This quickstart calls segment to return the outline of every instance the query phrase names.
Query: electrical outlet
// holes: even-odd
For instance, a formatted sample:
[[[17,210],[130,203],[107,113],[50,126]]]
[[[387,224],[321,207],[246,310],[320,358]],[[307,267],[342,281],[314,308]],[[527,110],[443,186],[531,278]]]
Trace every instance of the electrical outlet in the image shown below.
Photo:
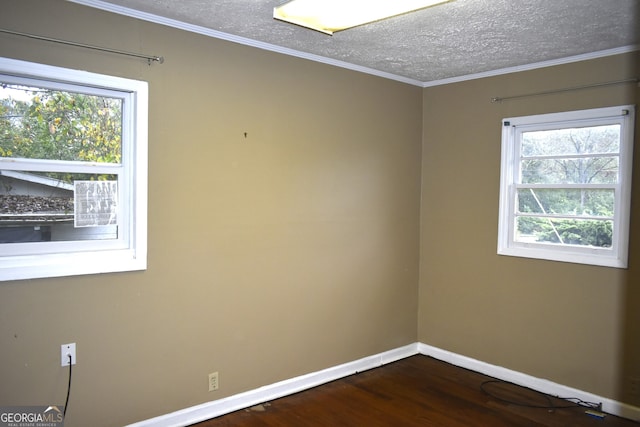
[[[61,345],[61,366],[70,366],[69,359],[69,354],[71,357],[71,365],[76,365],[76,343],[71,343],[69,344],[65,344]]]
[[[209,381],[209,392],[218,390],[219,385],[218,378],[218,372],[212,372],[214,373],[210,373],[208,377]]]

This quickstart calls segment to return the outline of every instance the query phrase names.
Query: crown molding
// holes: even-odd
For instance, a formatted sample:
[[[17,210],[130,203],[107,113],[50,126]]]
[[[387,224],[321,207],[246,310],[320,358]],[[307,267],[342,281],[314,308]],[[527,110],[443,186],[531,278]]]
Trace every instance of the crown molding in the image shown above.
[[[67,1],[141,20],[158,24],[206,36],[278,53],[296,57],[330,65],[405,83],[417,86],[422,86],[423,82],[413,79],[353,64],[346,62],[308,53],[247,38],[230,34],[204,27],[124,7],[99,0],[67,0]]]
[[[640,45],[627,46],[567,57],[484,72],[430,81],[422,81],[357,65],[347,62],[308,53],[222,32],[208,28],[117,5],[100,0],[67,0],[67,1],[113,13],[190,32],[214,38],[291,56],[309,60],[405,83],[425,88],[507,74],[588,60],[627,53],[640,50]]]
[[[422,87],[431,87],[477,79],[526,71],[560,65],[590,60],[610,56],[618,55],[632,52],[640,50],[640,45],[631,45],[622,47],[604,50],[583,54],[551,60],[517,66],[500,69],[486,72],[477,73],[456,77],[431,81],[427,82],[423,82]]]

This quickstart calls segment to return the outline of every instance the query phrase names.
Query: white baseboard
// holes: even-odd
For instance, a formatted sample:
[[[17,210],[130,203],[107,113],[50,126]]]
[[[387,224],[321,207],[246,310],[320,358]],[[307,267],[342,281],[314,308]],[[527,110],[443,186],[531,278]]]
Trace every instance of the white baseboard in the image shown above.
[[[418,343],[418,353],[467,369],[532,389],[553,396],[566,397],[574,397],[586,402],[602,403],[603,412],[640,422],[640,408],[597,395],[543,379],[471,358],[422,343]]]
[[[308,389],[360,372],[378,367],[413,355],[418,354],[418,343],[409,345],[326,369],[279,382],[225,398],[209,402],[129,425],[128,427],[184,427],[239,410],[247,408]]]
[[[157,417],[132,424],[126,427],[184,427],[289,395],[357,373],[378,367],[417,354],[422,354],[467,369],[542,392],[553,396],[574,397],[589,402],[602,403],[604,412],[640,422],[640,408],[576,389],[471,358],[422,343],[415,343],[409,345],[319,371],[296,377],[235,395],[195,406]]]

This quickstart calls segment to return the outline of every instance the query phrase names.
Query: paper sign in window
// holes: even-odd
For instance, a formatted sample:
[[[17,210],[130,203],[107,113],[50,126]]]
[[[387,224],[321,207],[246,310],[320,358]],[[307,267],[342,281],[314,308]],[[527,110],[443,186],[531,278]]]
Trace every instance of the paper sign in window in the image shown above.
[[[74,186],[74,206],[75,210],[74,221],[74,227],[93,227],[111,225],[118,225],[118,203],[117,181],[75,181]]]

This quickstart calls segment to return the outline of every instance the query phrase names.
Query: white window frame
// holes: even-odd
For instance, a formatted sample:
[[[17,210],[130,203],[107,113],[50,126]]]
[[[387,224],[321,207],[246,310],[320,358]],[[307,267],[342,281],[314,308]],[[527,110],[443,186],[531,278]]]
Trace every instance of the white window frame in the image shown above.
[[[120,225],[117,239],[81,241],[45,242],[0,244],[0,281],[143,270],[147,269],[147,232],[148,86],[146,82],[5,58],[0,58],[0,73],[17,81],[54,89],[65,89],[71,87],[83,87],[87,93],[115,96],[123,99],[123,113],[122,158],[121,165],[78,165],[76,171],[80,172],[88,166],[91,173],[112,173],[114,168],[118,168],[118,198]],[[25,164],[34,171],[34,161],[0,157],[0,169],[23,170]],[[64,171],[69,171],[69,164],[44,162],[43,170],[51,171],[58,167]]]
[[[633,152],[635,106],[631,105],[620,106],[508,118],[502,120],[502,147],[498,239],[498,254],[513,256],[627,269]],[[614,186],[614,222],[611,248],[601,248],[552,244],[533,242],[517,242],[515,236],[516,185],[520,182],[519,172],[521,135],[523,131],[559,129],[595,125],[598,124],[621,124],[618,182]]]

